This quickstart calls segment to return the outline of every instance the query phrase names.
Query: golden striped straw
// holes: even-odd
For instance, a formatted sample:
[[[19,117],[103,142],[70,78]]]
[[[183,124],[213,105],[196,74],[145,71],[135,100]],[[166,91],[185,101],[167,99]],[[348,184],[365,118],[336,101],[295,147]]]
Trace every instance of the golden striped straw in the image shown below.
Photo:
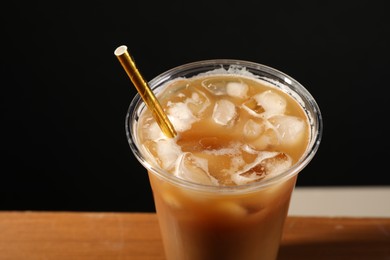
[[[162,131],[167,137],[172,138],[176,136],[176,132],[172,124],[167,116],[163,110],[159,102],[149,86],[140,73],[136,66],[134,61],[127,51],[127,46],[123,45],[116,48],[114,53],[117,57],[129,77],[136,88],[141,97],[151,111],[155,119]]]

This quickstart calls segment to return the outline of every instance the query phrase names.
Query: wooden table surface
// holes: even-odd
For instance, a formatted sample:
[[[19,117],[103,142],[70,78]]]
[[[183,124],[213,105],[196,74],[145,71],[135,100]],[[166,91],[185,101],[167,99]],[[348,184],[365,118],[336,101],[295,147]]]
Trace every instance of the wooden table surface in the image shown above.
[[[0,212],[0,260],[29,259],[121,259],[144,260],[164,260],[163,249],[156,216],[152,213],[99,213],[77,212]],[[303,260],[308,259],[320,260],[324,259],[339,260],[359,260],[363,259],[372,260],[390,260],[390,218],[354,218],[302,217],[288,217],[283,238],[278,260]]]

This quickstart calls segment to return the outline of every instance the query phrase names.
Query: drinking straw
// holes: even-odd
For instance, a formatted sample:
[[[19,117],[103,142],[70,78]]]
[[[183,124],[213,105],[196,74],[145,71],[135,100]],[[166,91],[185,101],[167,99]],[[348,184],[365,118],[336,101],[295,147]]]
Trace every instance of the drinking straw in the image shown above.
[[[129,54],[127,50],[127,46],[123,45],[116,48],[114,53],[117,57],[129,77],[136,88],[141,97],[151,111],[155,119],[162,131],[167,137],[172,138],[176,136],[176,132],[172,124],[167,116],[163,110],[159,102],[149,86],[142,76],[137,68],[135,63],[133,59]]]

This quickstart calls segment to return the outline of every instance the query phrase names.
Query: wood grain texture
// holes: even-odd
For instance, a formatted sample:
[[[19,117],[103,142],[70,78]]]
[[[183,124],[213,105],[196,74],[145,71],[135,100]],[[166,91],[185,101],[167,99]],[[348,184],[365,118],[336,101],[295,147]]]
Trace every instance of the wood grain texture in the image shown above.
[[[0,260],[29,259],[121,259],[144,260],[165,260],[156,215],[152,213],[99,213],[77,212],[0,212]],[[282,243],[278,260],[313,259],[317,260],[328,259],[335,260],[348,259],[361,260],[365,259],[382,260],[390,260],[390,218],[338,218],[316,217],[289,217],[286,222]]]

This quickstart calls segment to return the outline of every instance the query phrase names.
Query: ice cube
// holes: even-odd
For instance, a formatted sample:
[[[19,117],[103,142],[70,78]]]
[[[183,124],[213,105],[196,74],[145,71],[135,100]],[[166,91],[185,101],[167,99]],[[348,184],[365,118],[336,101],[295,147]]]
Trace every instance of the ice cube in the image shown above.
[[[286,145],[292,145],[297,143],[303,138],[304,134],[305,122],[300,118],[293,116],[286,116],[279,115],[277,116],[273,116],[273,117],[269,119],[269,122],[274,125],[278,132],[282,143]]]
[[[240,82],[228,82],[226,85],[226,90],[228,95],[233,97],[244,98],[247,96],[248,86],[247,84]]]
[[[192,154],[187,152],[182,154],[178,162],[177,168],[175,172],[175,175],[180,178],[186,180],[196,183],[208,185],[218,185],[218,181],[209,174],[208,169],[208,160],[198,157],[197,157]]]
[[[257,154],[258,152],[258,150],[253,149],[253,147],[247,144],[243,144],[241,149],[246,153],[251,154]]]
[[[273,128],[266,128],[268,129],[264,130],[260,136],[254,140],[248,143],[257,150],[259,151],[268,149],[270,145],[271,146],[274,146],[279,144],[280,143],[279,139],[279,135],[277,131]]]
[[[220,139],[220,140],[217,147],[217,145],[212,146],[211,145],[209,149],[203,151],[204,154],[210,154],[218,156],[229,155],[235,155],[240,153],[240,148],[241,144],[238,142],[231,142],[227,144],[226,145],[226,140],[222,139]]]
[[[258,104],[256,100],[253,97],[249,99],[242,103],[242,108],[244,109],[250,114],[256,117],[261,117],[261,116],[265,111],[265,110],[262,106]]]
[[[253,162],[246,165],[241,171],[237,171],[232,174],[232,181],[238,185],[248,184],[249,183],[258,181],[264,178],[268,175],[275,175],[287,169],[292,165],[292,161],[290,157],[284,153],[263,151],[264,152],[259,152],[257,158]]]
[[[169,205],[171,207],[175,209],[180,209],[181,207],[181,203],[179,201],[178,196],[176,196],[170,192],[166,191],[165,191],[163,192],[162,193],[162,197],[165,203]]]
[[[223,214],[224,217],[242,217],[247,215],[247,209],[237,203],[225,201],[226,202],[221,202],[216,205],[215,204],[214,210],[215,210]]]
[[[216,78],[210,78],[212,79],[207,79],[203,81],[201,83],[203,87],[211,93],[217,96],[224,95],[228,94],[227,93],[226,88],[226,82]]]
[[[254,119],[249,119],[245,124],[243,128],[243,134],[245,138],[249,139],[253,139],[257,137],[262,133],[264,132],[265,128],[264,124],[259,123],[253,120]]]
[[[176,164],[176,162],[178,158],[182,152],[180,148],[181,147],[177,145],[173,139],[167,139],[165,140],[160,140],[156,142],[155,149],[162,168],[169,170],[173,168]]]
[[[200,91],[196,91],[192,93],[191,98],[189,98],[185,101],[188,105],[188,107],[194,115],[198,117],[201,116],[201,115],[207,107],[209,107],[211,102],[210,101],[206,94]]]
[[[249,172],[245,174],[233,174],[231,177],[232,181],[237,185],[243,185],[254,182],[258,181],[264,177],[262,176],[257,175],[255,172]]]
[[[214,122],[220,125],[227,126],[231,125],[236,117],[237,117],[237,113],[235,105],[231,102],[227,100],[223,99],[217,101],[214,107],[212,118],[213,118]]]
[[[193,114],[191,110],[186,103],[180,102],[176,103],[173,103],[169,104],[169,107],[167,111],[168,117],[173,125],[175,130],[179,132],[182,132],[191,128],[191,125],[198,120]]]
[[[165,139],[167,138],[163,132],[162,132],[160,127],[159,126],[154,120],[153,122],[144,124],[143,127],[143,131],[145,135],[146,140],[147,139],[156,141],[157,140]]]
[[[267,118],[274,115],[284,114],[286,109],[286,101],[283,97],[271,90],[268,90],[260,94],[258,94],[253,97],[256,101],[258,106],[263,107],[264,111],[261,115],[266,118]]]
[[[270,146],[274,146],[279,144],[280,142],[279,132],[277,130],[275,126],[271,124],[268,120],[264,119],[260,121],[257,121],[260,119],[256,120],[261,127],[260,132],[256,135],[254,134],[252,138],[247,138],[247,141],[250,146],[251,147],[257,151],[267,150]],[[244,129],[244,135],[246,138],[245,133],[245,126]],[[248,122],[252,120],[251,118]]]
[[[264,168],[266,173],[266,175],[273,176],[281,173],[285,171],[292,166],[292,161],[291,157],[284,153],[278,153],[278,154],[272,157],[265,159],[261,162],[261,164]]]

